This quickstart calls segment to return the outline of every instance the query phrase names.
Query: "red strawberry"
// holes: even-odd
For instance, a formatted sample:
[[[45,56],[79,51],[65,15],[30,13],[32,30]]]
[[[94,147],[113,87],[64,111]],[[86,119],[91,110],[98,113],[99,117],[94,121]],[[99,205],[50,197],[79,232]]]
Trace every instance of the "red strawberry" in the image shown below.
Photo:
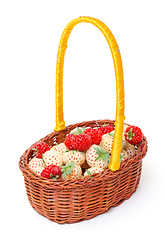
[[[89,135],[90,136],[92,141],[92,146],[94,144],[99,145],[101,141],[101,136],[102,136],[101,132],[97,129],[91,128],[89,128],[85,130],[84,133],[85,134]]]
[[[57,166],[53,164],[52,164],[50,165],[49,165],[43,169],[43,172],[42,170],[41,175],[42,177],[50,179],[51,178],[56,179],[60,177],[61,175],[61,169]]]
[[[127,127],[127,128],[124,135],[126,140],[128,140],[126,141],[133,145],[137,145],[136,144],[141,142],[142,140],[142,132],[140,128],[136,126],[131,126]]]
[[[114,126],[110,124],[108,125],[103,125],[103,126],[98,128],[98,129],[101,133],[101,135],[105,135],[104,134],[112,132],[114,130]]]
[[[85,134],[80,130],[77,130],[79,131],[70,134],[66,137],[65,142],[64,141],[66,147],[70,150],[74,150],[85,151],[89,149],[92,143],[91,137],[89,135]]]
[[[44,154],[47,150],[51,150],[50,149],[47,143],[43,142],[38,142],[36,143],[35,143],[32,150],[34,150],[36,154],[37,159],[38,158],[42,158],[42,154]]]

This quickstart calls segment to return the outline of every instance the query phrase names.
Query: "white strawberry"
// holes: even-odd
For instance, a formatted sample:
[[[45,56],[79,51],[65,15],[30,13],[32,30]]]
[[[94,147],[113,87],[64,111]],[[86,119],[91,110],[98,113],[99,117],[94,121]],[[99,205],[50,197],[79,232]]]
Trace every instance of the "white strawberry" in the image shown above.
[[[53,164],[59,166],[59,167],[63,165],[62,154],[61,155],[58,151],[48,150],[50,151],[46,151],[43,155],[43,160],[46,166],[47,166],[51,164]]]
[[[75,150],[66,150],[62,155],[64,165],[65,164],[68,162],[72,162],[72,161],[80,165],[82,165],[85,161],[85,154],[86,153]]]
[[[124,146],[125,147],[123,147],[126,152],[128,157],[132,157],[135,153],[135,146],[130,144],[127,142],[126,142]]]
[[[98,145],[92,145],[88,150],[86,153],[86,160],[89,166],[92,167],[99,167],[105,169],[107,168],[110,162],[110,154],[102,147]]]
[[[112,149],[113,142],[114,136],[114,132],[116,131],[112,131],[111,133],[104,134],[102,137],[102,139],[100,143],[100,144],[104,149],[110,153],[111,153]],[[124,137],[123,135],[122,144],[122,148],[124,148],[127,142]]]
[[[66,165],[61,167],[62,174],[62,178],[65,180],[78,179],[82,177],[82,170],[80,166],[81,165],[79,165],[72,161],[73,162],[67,162]]]
[[[92,167],[88,169],[87,169],[84,174],[84,176],[88,176],[96,173],[102,173],[100,172],[104,171],[104,169],[99,167]]]
[[[70,134],[74,134],[72,133],[77,134],[75,133],[79,134],[82,134],[85,130],[85,128],[83,127],[77,127],[73,129],[70,133]]]
[[[29,168],[38,175],[40,175],[45,166],[44,165],[43,160],[39,158],[33,157],[35,158],[32,158],[28,164]]]
[[[67,149],[64,143],[59,143],[61,144],[58,144],[52,147],[50,150],[57,151],[62,154],[62,153],[66,151]]]
[[[112,149],[114,135],[114,131],[113,131],[110,133],[104,134],[102,137],[102,139],[100,143],[100,147],[101,145],[107,152],[111,153]]]

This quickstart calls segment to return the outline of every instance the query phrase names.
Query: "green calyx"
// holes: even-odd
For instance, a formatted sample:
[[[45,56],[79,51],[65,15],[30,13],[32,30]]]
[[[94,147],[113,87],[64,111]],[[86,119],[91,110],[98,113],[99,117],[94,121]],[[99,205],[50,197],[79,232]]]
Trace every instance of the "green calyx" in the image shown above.
[[[50,178],[52,179],[56,179],[60,177],[57,175],[50,174]]]
[[[75,135],[83,134],[85,130],[84,126],[82,129],[78,127],[77,126],[77,131],[73,132],[74,136]]]
[[[45,157],[44,159],[44,154],[42,154],[42,159],[44,166],[46,166]]]
[[[107,134],[114,138],[114,133],[110,132],[112,133],[109,133]]]
[[[110,124],[103,124],[102,127],[105,127],[109,125]]]
[[[36,148],[32,148],[32,150],[36,152],[37,153],[38,153],[38,149]]]
[[[96,160],[102,159],[102,161],[108,161],[106,162],[110,163],[110,155],[104,148],[100,146],[101,147],[93,148],[96,150],[96,154],[99,156],[94,160],[98,161]]]
[[[67,175],[71,175],[73,173],[76,163],[72,161],[71,162],[67,162],[66,165],[61,167],[61,171],[64,178],[66,178]]]
[[[123,158],[125,155],[124,153],[120,155],[120,162],[122,162]]]
[[[90,171],[87,169],[87,171],[86,171],[88,175],[92,175]]]
[[[124,134],[128,135],[127,136],[126,138],[129,140],[133,140],[132,139],[135,135],[136,134],[132,132],[133,128],[130,128],[130,130]]]
[[[67,150],[64,152],[70,152],[74,150],[72,150]]]

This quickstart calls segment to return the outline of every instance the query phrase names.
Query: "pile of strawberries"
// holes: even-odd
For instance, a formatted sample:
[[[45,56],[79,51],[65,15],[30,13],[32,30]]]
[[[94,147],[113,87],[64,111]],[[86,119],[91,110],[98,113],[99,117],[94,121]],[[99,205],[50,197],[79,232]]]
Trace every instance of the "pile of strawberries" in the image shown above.
[[[77,179],[98,173],[100,173],[106,169],[110,163],[112,147],[114,136],[114,126],[110,124],[108,125],[103,125],[102,127],[94,128],[86,128],[78,127],[72,130],[66,137],[65,141],[50,148],[47,143],[43,142],[39,142],[33,145],[33,149],[35,156],[30,160],[28,164],[30,169],[35,173],[40,176],[44,178],[50,179]],[[122,148],[120,156],[120,161],[126,161],[130,157],[134,156],[136,149],[136,144],[142,141],[142,132],[140,128],[135,126],[129,126],[125,124],[123,133]]]

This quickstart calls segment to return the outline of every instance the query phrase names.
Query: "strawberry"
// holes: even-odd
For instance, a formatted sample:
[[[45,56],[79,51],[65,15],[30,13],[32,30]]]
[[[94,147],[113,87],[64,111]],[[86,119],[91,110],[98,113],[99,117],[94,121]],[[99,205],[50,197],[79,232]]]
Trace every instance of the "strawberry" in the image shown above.
[[[87,176],[92,175],[98,173],[102,173],[100,172],[104,171],[104,169],[99,167],[92,167],[88,169],[87,169],[84,174],[84,176]]]
[[[63,156],[63,163],[66,164],[68,162],[72,162],[72,161],[80,165],[82,165],[85,161],[85,154],[86,153],[75,150],[67,150],[63,153],[62,158]]]
[[[92,167],[99,167],[105,169],[107,168],[110,162],[110,155],[103,147],[96,145],[92,145],[86,153],[86,160],[89,166]]]
[[[61,167],[62,174],[62,178],[68,180],[73,179],[77,179],[82,177],[82,170],[80,166],[81,165],[79,165],[72,161],[73,162],[67,162],[66,165]]]
[[[114,133],[112,132],[110,133],[104,134],[102,137],[102,139],[100,143],[100,147],[101,145],[107,152],[111,153],[112,149],[113,140],[114,136]]]
[[[127,128],[124,135],[126,140],[127,140],[127,142],[133,145],[135,145],[141,142],[142,140],[142,132],[140,128],[136,126],[131,126],[127,127]]]
[[[126,151],[128,157],[133,157],[135,153],[135,146],[130,144],[127,142],[126,143],[124,146],[124,150]]]
[[[112,149],[113,142],[114,136],[114,131],[113,131],[110,133],[104,134],[102,137],[102,139],[100,143],[100,144],[104,149],[110,153],[111,153]],[[127,142],[126,141],[126,139],[125,141],[123,137],[122,142],[122,147],[123,149]]]
[[[47,143],[43,142],[38,142],[36,143],[35,143],[32,149],[34,152],[35,150],[36,157],[38,158],[42,158],[42,153],[43,155],[46,151],[50,150],[50,148]]]
[[[62,154],[61,155],[58,151],[48,150],[50,151],[46,151],[43,155],[43,160],[46,166],[52,164],[59,166],[59,167],[63,165]]]
[[[32,158],[28,164],[29,167],[32,171],[38,175],[40,175],[42,171],[44,168],[44,164],[42,160],[42,159],[34,157],[35,158]]]
[[[65,142],[64,141],[66,147],[70,150],[76,150],[83,151],[83,152],[87,150],[88,150],[91,145],[91,137],[89,135],[82,133],[82,132],[79,128],[78,132],[75,132],[70,134],[66,137]]]
[[[100,130],[101,136],[107,133],[109,133],[113,131],[114,130],[114,126],[110,124],[107,124],[103,125],[104,126],[98,128],[99,132]]]
[[[57,151],[62,154],[63,153],[67,150],[67,149],[64,143],[59,143],[61,144],[58,144],[52,147],[50,150]]]
[[[42,177],[50,179],[50,178],[55,179],[59,178],[61,175],[61,169],[57,166],[53,164],[49,164],[51,165],[46,166],[41,173],[41,175]]]
[[[92,141],[92,146],[94,144],[99,145],[100,143],[102,134],[101,133],[98,129],[93,128],[89,128],[85,130],[84,133],[85,134],[89,135],[90,136]]]

